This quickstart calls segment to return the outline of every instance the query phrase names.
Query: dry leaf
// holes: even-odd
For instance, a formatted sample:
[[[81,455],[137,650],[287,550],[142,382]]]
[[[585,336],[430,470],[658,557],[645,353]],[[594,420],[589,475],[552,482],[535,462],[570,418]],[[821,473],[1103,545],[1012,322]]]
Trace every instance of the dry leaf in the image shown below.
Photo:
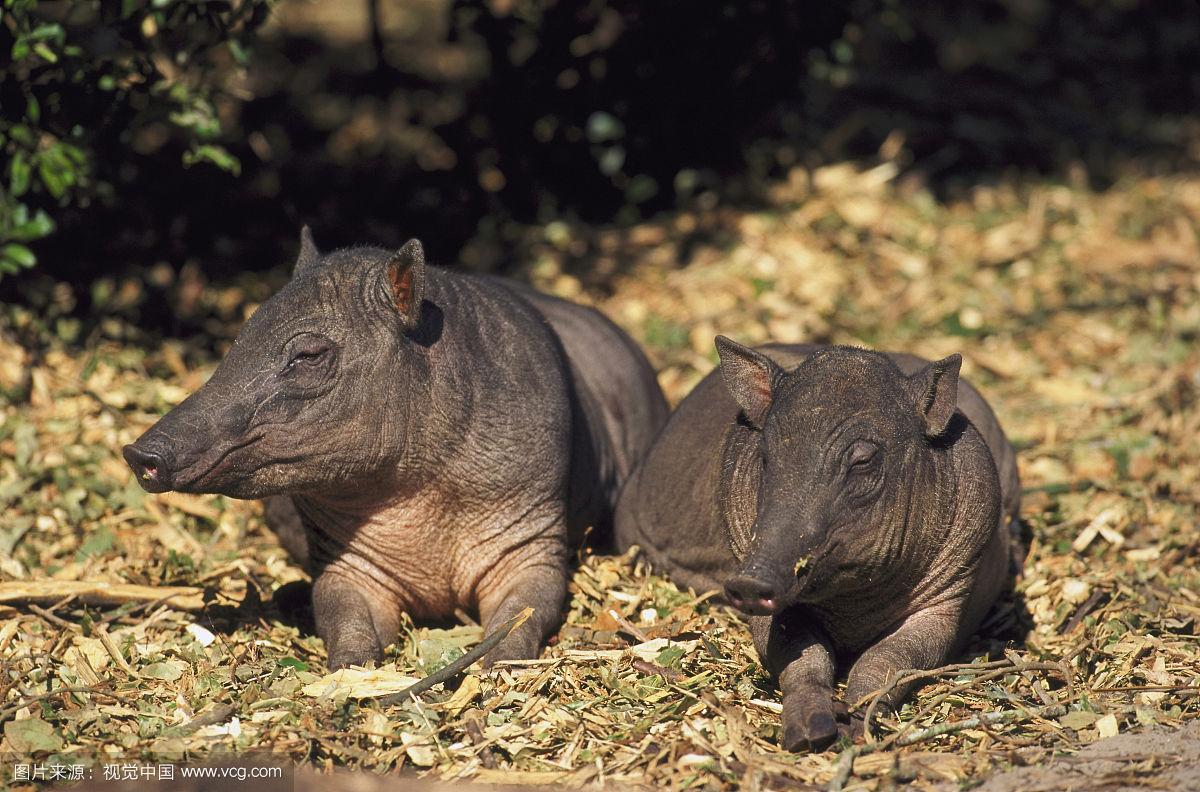
[[[372,669],[366,669],[354,667],[346,668],[327,674],[316,681],[303,686],[302,691],[307,696],[340,700],[348,697],[357,699],[372,698],[397,693],[418,682],[419,678],[398,672],[393,665]]]

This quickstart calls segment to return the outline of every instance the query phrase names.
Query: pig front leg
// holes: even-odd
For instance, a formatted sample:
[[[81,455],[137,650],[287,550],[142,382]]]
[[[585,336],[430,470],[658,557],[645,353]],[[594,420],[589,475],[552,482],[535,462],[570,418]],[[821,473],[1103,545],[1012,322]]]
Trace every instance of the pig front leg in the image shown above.
[[[264,518],[269,528],[276,536],[281,545],[293,560],[296,563],[310,573],[308,537],[300,514],[289,495],[276,495],[264,499]]]
[[[489,666],[498,661],[536,658],[545,639],[559,627],[562,621],[562,610],[567,592],[568,576],[564,548],[556,548],[510,572],[500,565],[496,574],[486,577],[480,590],[479,607],[485,634],[491,633],[527,607],[532,607],[534,611],[527,621],[515,630],[485,658],[484,665]]]
[[[900,626],[863,652],[853,665],[847,678],[846,697],[847,705],[852,706],[885,686],[902,671],[931,669],[943,664],[954,648],[959,636],[960,612],[957,606],[938,610],[921,611],[907,618]],[[891,688],[881,699],[884,711],[896,709],[912,688],[910,684]],[[865,713],[865,707],[855,714],[855,731]]]
[[[794,752],[823,750],[839,736],[833,705],[833,688],[836,667],[830,643],[821,630],[793,614],[784,613],[776,616],[751,617],[749,625],[760,659],[767,671],[778,680],[783,696],[783,748]]]
[[[362,587],[339,575],[326,571],[319,576],[313,585],[313,609],[317,632],[325,642],[328,654],[328,666],[332,670],[382,661],[384,647],[393,641],[399,630],[399,609],[369,600]]]

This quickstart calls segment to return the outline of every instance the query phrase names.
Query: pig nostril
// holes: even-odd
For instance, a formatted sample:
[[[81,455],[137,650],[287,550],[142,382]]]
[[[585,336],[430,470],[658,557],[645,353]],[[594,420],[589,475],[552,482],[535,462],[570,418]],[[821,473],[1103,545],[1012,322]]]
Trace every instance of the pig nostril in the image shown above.
[[[768,607],[772,607],[777,595],[773,586],[766,582],[752,577],[735,577],[726,583],[726,593],[734,604],[740,606],[749,603],[754,603]]]
[[[142,450],[134,445],[128,445],[123,450],[123,455],[126,461],[140,481],[147,485],[153,485],[157,488],[170,485],[167,481],[169,469],[162,455],[155,452]]]

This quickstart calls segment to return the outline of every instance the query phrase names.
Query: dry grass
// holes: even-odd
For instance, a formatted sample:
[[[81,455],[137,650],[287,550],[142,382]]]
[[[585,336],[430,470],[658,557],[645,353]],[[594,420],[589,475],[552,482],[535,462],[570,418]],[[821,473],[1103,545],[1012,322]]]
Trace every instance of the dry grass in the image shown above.
[[[1175,725],[1200,715],[1200,573],[1196,569],[1200,447],[1200,178],[1131,178],[1104,194],[1052,183],[979,188],[969,200],[941,205],[916,184],[897,184],[887,162],[871,171],[836,165],[779,186],[772,210],[752,214],[716,208],[620,232],[558,226],[531,231],[529,279],[552,291],[595,301],[647,346],[674,401],[714,365],[712,337],[718,331],[742,341],[822,339],[941,356],[956,351],[1018,445],[1032,545],[1015,598],[1002,605],[956,667],[932,679],[894,719],[872,717],[873,742],[854,760],[848,788],[980,778],[1003,766],[1033,762],[1148,723]],[[458,687],[384,710],[367,699],[323,696],[324,649],[283,585],[304,579],[264,528],[258,505],[218,497],[146,496],[138,488],[116,451],[205,378],[214,360],[201,344],[173,343],[149,351],[116,341],[122,328],[110,325],[85,345],[65,345],[21,308],[4,309],[5,337],[37,338],[36,353],[7,341],[0,355],[3,419],[0,435],[0,564],[7,604],[0,635],[2,751],[48,755],[199,759],[263,748],[315,766],[414,771],[445,779],[754,788],[831,783],[839,754],[793,755],[778,750],[778,695],[758,668],[745,628],[732,613],[650,575],[630,558],[585,557],[574,579],[568,622],[540,660],[469,675]],[[391,692],[453,659],[480,637],[477,627],[409,627],[359,694]],[[34,591],[44,580],[191,587],[165,603],[141,588]],[[603,298],[572,273],[583,258],[599,273],[632,261]]]

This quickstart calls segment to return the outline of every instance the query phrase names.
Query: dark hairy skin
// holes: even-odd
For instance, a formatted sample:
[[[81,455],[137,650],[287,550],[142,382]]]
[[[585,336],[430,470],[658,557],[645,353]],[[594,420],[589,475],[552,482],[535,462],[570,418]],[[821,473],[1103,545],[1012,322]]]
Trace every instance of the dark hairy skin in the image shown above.
[[[615,518],[618,548],[640,545],[653,566],[696,591],[721,590],[727,601],[746,613],[759,657],[783,690],[784,744],[788,750],[820,749],[838,736],[832,689],[839,672],[847,672],[846,702],[855,703],[901,670],[937,667],[956,651],[1011,582],[1019,488],[1014,451],[982,396],[958,376],[959,356],[931,363],[909,355],[806,345],[767,345],[755,351],[718,337],[721,364],[679,406],[622,493]],[[894,707],[908,691],[895,688],[883,702]]]
[[[417,618],[449,617],[458,609],[477,612],[489,633],[529,605],[535,614],[493,651],[488,660],[535,658],[545,637],[560,625],[571,556],[588,526],[608,530],[619,488],[666,418],[666,406],[652,369],[632,341],[601,314],[504,280],[426,268],[421,244],[413,239],[398,252],[365,247],[320,254],[306,228],[293,279],[250,318],[210,380],[124,450],[124,457],[148,492],[172,490],[266,499],[266,518],[287,550],[313,573],[313,614],[333,668],[378,661],[396,635],[404,611]]]

